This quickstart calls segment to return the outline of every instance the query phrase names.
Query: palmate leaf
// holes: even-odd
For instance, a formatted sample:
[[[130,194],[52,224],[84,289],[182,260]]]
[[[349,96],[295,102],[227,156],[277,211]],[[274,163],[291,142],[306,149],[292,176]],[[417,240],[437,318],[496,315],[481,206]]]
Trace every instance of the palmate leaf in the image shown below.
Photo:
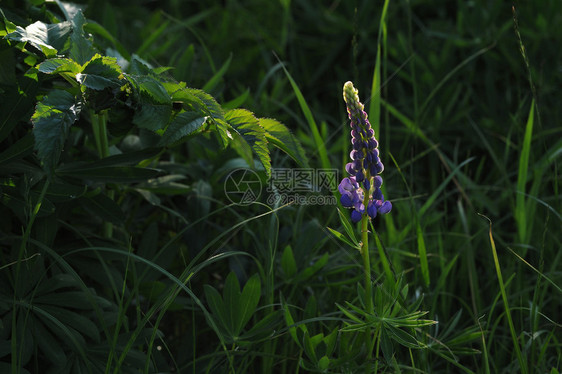
[[[225,117],[226,122],[235,130],[234,134],[234,140],[232,144],[236,151],[247,161],[249,165],[253,165],[253,157],[251,151],[256,154],[258,158],[263,165],[268,177],[271,175],[271,162],[269,152],[267,146],[266,131],[260,124],[257,118],[249,111],[242,109],[236,109],[226,112]]]
[[[266,137],[269,142],[286,153],[298,163],[302,167],[308,168],[309,167],[307,158],[305,152],[300,143],[285,125],[276,120],[268,118],[260,118],[259,121],[260,125],[266,130]]]
[[[71,125],[77,120],[81,109],[81,105],[72,94],[62,90],[54,90],[37,103],[36,110],[31,119],[34,125],[33,132],[35,139],[35,148],[42,163],[47,173],[52,174],[58,162]]]

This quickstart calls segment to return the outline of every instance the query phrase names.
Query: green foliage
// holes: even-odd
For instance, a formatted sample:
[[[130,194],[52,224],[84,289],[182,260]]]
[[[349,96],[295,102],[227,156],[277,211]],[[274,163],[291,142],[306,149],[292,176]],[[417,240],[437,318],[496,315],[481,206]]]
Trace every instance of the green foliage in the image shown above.
[[[559,1],[515,3],[491,2],[393,2],[225,1],[187,2],[168,0],[158,2],[5,0],[0,3],[0,372],[5,373],[305,373],[451,373],[560,372],[560,319],[562,194],[560,190],[560,50],[562,14]],[[332,205],[271,202],[267,198],[283,194],[276,170],[339,169],[341,179],[349,152],[349,129],[340,89],[347,80],[353,80],[364,95],[386,169],[383,193],[393,200],[393,212],[370,222],[364,233]],[[260,186],[258,202],[243,206],[232,203],[225,188],[243,184],[232,178],[240,168]],[[361,248],[368,238],[370,277],[364,272]],[[340,198],[332,188],[300,195]],[[493,238],[488,224],[478,213],[493,221]]]

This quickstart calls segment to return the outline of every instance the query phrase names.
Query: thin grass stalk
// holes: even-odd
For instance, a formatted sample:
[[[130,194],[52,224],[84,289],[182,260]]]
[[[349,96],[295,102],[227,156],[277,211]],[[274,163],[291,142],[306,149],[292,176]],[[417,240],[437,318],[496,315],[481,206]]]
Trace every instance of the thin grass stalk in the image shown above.
[[[526,361],[524,360],[519,343],[518,337],[516,333],[512,318],[504,283],[495,244],[492,233],[492,224],[488,217],[482,216],[489,220],[489,238],[491,246],[494,262],[504,306],[505,312],[509,327],[513,342],[516,355],[519,362],[520,368],[522,374],[527,374],[528,372]]]

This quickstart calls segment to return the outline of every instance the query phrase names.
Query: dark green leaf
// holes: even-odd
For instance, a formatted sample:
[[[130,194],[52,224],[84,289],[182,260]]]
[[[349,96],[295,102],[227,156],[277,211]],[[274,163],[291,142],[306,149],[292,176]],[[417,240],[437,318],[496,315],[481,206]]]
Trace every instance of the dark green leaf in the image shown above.
[[[34,138],[32,134],[29,133],[23,137],[6,150],[0,154],[0,164],[7,163],[13,160],[20,159],[30,154],[33,150],[34,142]]]
[[[58,162],[70,127],[78,118],[81,108],[80,104],[72,94],[62,90],[54,90],[36,105],[36,110],[31,119],[34,124],[33,132],[35,139],[35,149],[37,150],[39,159],[43,162],[44,167],[48,173],[52,173]]]
[[[147,129],[152,131],[156,131],[165,127],[168,123],[170,119],[172,113],[172,109],[171,105],[157,105],[145,103],[135,113],[133,119],[133,123],[137,125],[138,127]]]
[[[360,246],[351,242],[348,238],[341,233],[329,227],[326,228],[336,237],[336,238],[344,243],[349,246],[353,248],[360,249]]]
[[[298,163],[302,167],[308,168],[309,166],[307,157],[300,143],[285,125],[273,119],[267,118],[260,118],[259,121],[260,125],[266,130],[265,136],[269,142],[286,153]]]
[[[74,164],[72,165],[57,169],[56,173],[60,176],[67,176],[87,180],[97,181],[109,183],[132,183],[145,181],[159,175],[160,171],[155,169],[136,167],[119,166],[105,167],[89,167],[88,165],[78,164],[79,165]]]
[[[297,271],[297,267],[292,250],[290,246],[286,246],[283,252],[282,258],[281,260],[281,264],[283,271],[288,278],[291,278]]]
[[[192,191],[194,189],[192,187],[176,182],[178,180],[186,179],[185,175],[168,175],[162,177],[151,179],[134,187],[137,189],[141,189],[155,193],[161,195],[175,195],[186,194]]]
[[[18,77],[18,86],[13,86],[5,87],[0,102],[0,141],[4,140],[18,123],[20,121],[28,121],[29,117],[33,111],[36,101],[35,95],[39,86],[36,73],[29,72],[22,77]]]
[[[208,285],[204,285],[204,290],[206,299],[209,306],[210,311],[217,321],[220,324],[225,327],[229,326],[227,322],[228,317],[227,316],[228,312],[225,308],[221,297],[217,290],[212,287]]]
[[[260,280],[258,274],[255,274],[251,277],[250,277],[243,288],[241,296],[238,301],[238,306],[239,312],[237,324],[237,335],[243,329],[252,317],[259,302],[260,297],[261,293],[261,287]]]
[[[96,53],[91,41],[87,38],[83,28],[85,23],[85,19],[81,11],[77,11],[71,20],[72,26],[72,33],[70,39],[70,57],[77,62],[82,65],[91,59]]]
[[[150,76],[146,75],[126,75],[126,77],[136,88],[140,92],[146,95],[156,102],[154,103],[167,104],[171,105],[172,100],[166,89],[162,83],[154,78]]]
[[[111,222],[115,224],[121,224],[125,221],[125,216],[123,212],[117,204],[113,200],[102,194],[99,194],[92,197],[85,196],[80,198],[77,203],[81,204],[92,214],[100,218],[104,221]]]
[[[178,142],[182,139],[185,138],[194,133],[204,125],[206,118],[197,112],[187,111],[188,112],[183,112],[177,115],[167,128],[159,143],[161,145],[166,146]]]
[[[0,51],[0,82],[4,85],[16,85],[16,61],[14,57],[14,49],[4,49]]]

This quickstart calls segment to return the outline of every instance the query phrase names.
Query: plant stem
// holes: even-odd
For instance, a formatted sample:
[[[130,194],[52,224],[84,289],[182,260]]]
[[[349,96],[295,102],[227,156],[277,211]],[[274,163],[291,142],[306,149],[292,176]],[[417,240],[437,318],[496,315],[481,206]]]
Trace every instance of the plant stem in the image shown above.
[[[365,298],[364,300],[367,313],[371,315],[374,314],[374,309],[372,299],[372,292],[371,271],[368,242],[368,230],[369,216],[365,213],[361,221],[361,230],[362,242],[361,253],[363,260],[365,283]],[[371,328],[367,326],[365,333],[365,342],[367,349],[367,360],[366,373],[370,373],[370,363],[372,355],[372,345]],[[365,208],[368,203],[368,194],[365,194]]]
[[[110,155],[109,150],[109,146],[107,130],[107,111],[103,111],[98,114],[92,112],[91,115],[92,128],[97,151],[100,158],[101,159],[108,157]],[[103,236],[106,238],[112,238],[113,234],[113,224],[110,222],[103,222]],[[115,191],[111,190],[112,191],[107,190],[107,196],[113,200],[115,195]]]

